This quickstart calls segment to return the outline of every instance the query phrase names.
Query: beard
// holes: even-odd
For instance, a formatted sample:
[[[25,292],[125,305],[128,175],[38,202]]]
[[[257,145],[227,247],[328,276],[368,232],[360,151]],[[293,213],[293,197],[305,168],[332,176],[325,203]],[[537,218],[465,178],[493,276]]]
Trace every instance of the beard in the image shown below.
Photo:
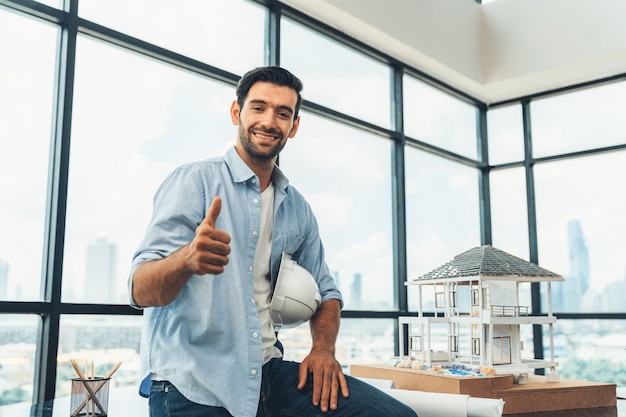
[[[255,129],[257,132],[270,134],[279,136],[275,141],[274,146],[270,147],[258,145],[252,141],[252,128],[246,132],[244,127],[241,123],[238,129],[240,142],[247,153],[253,157],[260,159],[267,160],[275,158],[282,150],[286,144],[286,141],[283,141],[283,136],[281,132],[273,129],[265,130],[267,129]]]

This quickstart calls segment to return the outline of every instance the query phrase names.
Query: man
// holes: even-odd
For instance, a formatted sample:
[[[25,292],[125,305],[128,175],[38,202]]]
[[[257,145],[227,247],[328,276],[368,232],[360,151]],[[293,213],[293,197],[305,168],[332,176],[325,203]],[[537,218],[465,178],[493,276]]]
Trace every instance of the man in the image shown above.
[[[169,175],[155,195],[153,216],[145,236],[134,258],[129,284],[132,306],[145,309],[142,349],[143,394],[150,396],[150,416],[227,416],[242,417],[263,416],[319,416],[329,412],[339,416],[416,416],[407,407],[365,383],[345,376],[334,355],[342,300],[327,267],[316,221],[307,202],[289,183],[275,164],[278,154],[298,130],[302,83],[284,68],[263,66],[246,73],[236,88],[237,99],[231,106],[230,117],[239,130],[236,145],[222,157],[184,165]],[[282,360],[282,350],[269,315],[269,304],[283,251],[314,276],[323,301],[310,321],[312,351],[300,364]]]

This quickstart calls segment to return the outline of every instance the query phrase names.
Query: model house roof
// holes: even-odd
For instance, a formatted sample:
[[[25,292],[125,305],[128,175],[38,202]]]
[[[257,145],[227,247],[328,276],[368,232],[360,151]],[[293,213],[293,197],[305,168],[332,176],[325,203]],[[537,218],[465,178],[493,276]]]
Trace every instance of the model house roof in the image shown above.
[[[564,281],[562,276],[541,267],[534,263],[527,261],[488,245],[484,245],[469,250],[458,255],[452,260],[413,281],[427,281],[456,278],[497,279],[505,279],[509,278],[519,281],[530,281],[534,282],[551,280],[558,281]]]

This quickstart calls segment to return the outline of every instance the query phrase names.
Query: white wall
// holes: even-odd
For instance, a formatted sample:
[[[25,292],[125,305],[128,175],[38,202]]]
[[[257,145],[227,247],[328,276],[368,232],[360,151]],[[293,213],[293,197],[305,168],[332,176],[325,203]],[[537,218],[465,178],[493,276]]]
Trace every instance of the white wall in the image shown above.
[[[501,0],[482,5],[469,0],[281,0],[286,3],[439,79],[486,102],[495,102],[626,72],[626,0]]]
[[[481,88],[483,73],[481,56],[482,18],[481,6],[472,0],[281,0],[285,3],[319,20],[436,78],[446,80],[452,85],[479,94]]]
[[[500,0],[483,6],[486,45],[484,58],[485,80],[485,96],[499,97],[498,90],[505,90],[507,95],[518,96],[574,84],[626,72],[626,2],[622,0]]]

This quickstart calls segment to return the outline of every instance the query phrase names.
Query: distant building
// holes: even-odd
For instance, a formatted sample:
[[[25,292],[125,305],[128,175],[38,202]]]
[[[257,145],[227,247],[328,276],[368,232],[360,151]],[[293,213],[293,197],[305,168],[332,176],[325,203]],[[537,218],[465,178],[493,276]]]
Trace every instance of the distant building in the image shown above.
[[[563,309],[560,311],[569,312],[579,312],[583,296],[589,288],[590,271],[589,266],[589,253],[585,241],[580,221],[576,220],[568,221],[569,264],[569,274],[566,275],[564,284],[561,284],[563,289],[562,293],[563,297],[562,302]]]
[[[332,271],[331,274],[333,277],[335,284],[340,291],[343,292],[341,279],[338,271]]]
[[[90,303],[114,303],[116,300],[116,280],[117,248],[115,244],[108,242],[107,238],[103,236],[98,236],[97,241],[87,247],[84,293],[83,302]]]
[[[352,282],[351,291],[351,307],[354,309],[358,309],[362,308],[362,277],[360,273],[355,274]]]
[[[8,300],[8,277],[9,263],[5,262],[0,258],[0,300]]]
[[[605,287],[591,287],[584,295],[581,307],[581,311],[586,312],[617,313],[623,312],[623,294],[626,293],[626,273],[622,280],[608,283]]]
[[[593,292],[589,290],[590,279],[589,254],[585,241],[580,221],[576,220],[570,220],[567,225],[569,268],[569,273],[565,275],[565,282],[561,283],[554,283],[552,300],[554,311],[563,312],[581,312],[594,303],[587,298],[593,297]]]

